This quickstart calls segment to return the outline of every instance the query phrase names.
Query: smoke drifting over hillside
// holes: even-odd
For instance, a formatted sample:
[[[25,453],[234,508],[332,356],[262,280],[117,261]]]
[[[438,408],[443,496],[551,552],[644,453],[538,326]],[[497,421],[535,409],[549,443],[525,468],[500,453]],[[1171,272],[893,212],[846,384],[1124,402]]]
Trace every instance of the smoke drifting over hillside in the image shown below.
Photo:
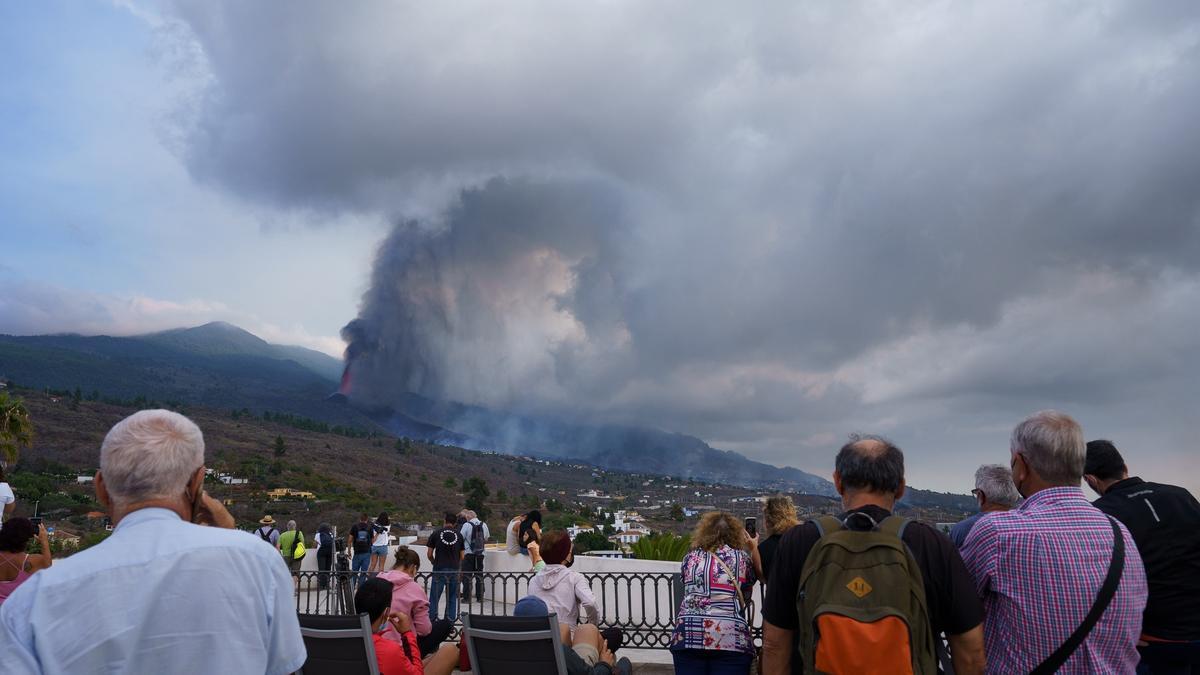
[[[218,2],[181,5],[180,22],[212,73],[182,133],[192,175],[261,205],[397,222],[381,246],[358,318],[346,326],[358,396],[384,404],[406,391],[520,411],[573,414],[682,431],[767,461],[825,468],[836,441],[853,428],[888,433],[915,452],[911,467],[956,474],[942,485],[958,485],[981,461],[1005,461],[1006,432],[1022,415],[1049,405],[1076,412],[1089,432],[1151,448],[1185,447],[1200,345],[1200,135],[1200,7],[1194,3],[1016,4],[817,4],[696,7],[693,3],[572,5],[517,2],[505,6],[384,3],[270,5]],[[1183,456],[1168,450],[1161,468]]]

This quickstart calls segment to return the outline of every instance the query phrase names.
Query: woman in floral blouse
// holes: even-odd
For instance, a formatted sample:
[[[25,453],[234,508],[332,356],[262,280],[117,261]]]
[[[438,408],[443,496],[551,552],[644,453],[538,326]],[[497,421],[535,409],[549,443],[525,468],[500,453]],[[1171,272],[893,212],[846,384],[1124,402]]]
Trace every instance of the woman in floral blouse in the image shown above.
[[[692,549],[682,560],[681,571],[685,594],[670,642],[676,675],[744,675],[749,672],[755,651],[748,622],[745,602],[755,581],[754,569],[758,566],[757,538],[751,538],[738,520],[729,513],[709,512],[702,517],[692,537]]]

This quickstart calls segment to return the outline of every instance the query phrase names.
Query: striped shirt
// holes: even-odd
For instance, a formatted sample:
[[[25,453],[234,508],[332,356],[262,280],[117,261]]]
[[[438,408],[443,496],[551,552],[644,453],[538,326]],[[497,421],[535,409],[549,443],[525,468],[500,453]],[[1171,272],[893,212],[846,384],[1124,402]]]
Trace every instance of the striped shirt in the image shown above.
[[[961,554],[985,603],[985,639],[988,673],[1028,673],[1055,651],[1082,622],[1092,606],[1110,566],[1114,539],[1109,518],[1088,503],[1079,487],[1055,487],[1032,494],[1019,508],[980,519],[971,529]],[[1127,528],[1120,526],[1126,549],[1124,572],[1113,600],[1085,641],[1066,662],[1059,673],[1134,673],[1139,659],[1136,647],[1148,592],[1143,564]]]

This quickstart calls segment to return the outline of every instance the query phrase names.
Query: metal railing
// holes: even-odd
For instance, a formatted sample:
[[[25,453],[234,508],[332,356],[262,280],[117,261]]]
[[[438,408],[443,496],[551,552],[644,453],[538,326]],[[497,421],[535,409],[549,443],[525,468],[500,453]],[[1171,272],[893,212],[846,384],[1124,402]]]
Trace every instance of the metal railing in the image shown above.
[[[581,574],[589,581],[600,611],[600,627],[616,626],[623,630],[625,647],[662,649],[668,647],[682,595],[682,586],[679,573],[659,572],[586,572]],[[460,572],[449,583],[458,586],[458,609],[451,638],[456,639],[461,626],[461,615],[465,613],[489,615],[510,615],[516,602],[528,594],[532,573],[508,572]],[[297,572],[296,607],[300,614],[352,614],[354,589],[358,580],[376,575],[370,572]],[[430,606],[430,618],[435,619],[446,616],[447,592],[443,591],[437,608]],[[433,572],[421,572],[415,578],[429,596]],[[756,642],[761,639],[761,626],[752,605],[750,613],[752,630]],[[469,581],[472,589],[469,598],[461,592]]]

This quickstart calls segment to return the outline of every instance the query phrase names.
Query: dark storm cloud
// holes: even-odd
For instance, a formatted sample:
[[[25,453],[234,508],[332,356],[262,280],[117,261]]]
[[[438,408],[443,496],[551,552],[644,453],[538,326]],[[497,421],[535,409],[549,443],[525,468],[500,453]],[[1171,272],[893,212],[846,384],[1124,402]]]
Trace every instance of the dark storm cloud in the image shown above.
[[[430,5],[366,2],[349,5],[183,4],[178,13],[207,58],[213,77],[185,134],[187,165],[199,178],[248,198],[289,208],[368,213],[402,222],[383,245],[358,324],[392,384],[491,405],[588,410],[600,415],[776,447],[841,424],[892,424],[883,407],[936,416],[924,402],[1007,395],[1017,410],[1055,393],[1063,406],[1092,404],[1096,388],[1146,381],[1197,346],[1178,319],[1198,310],[1193,285],[1200,260],[1200,47],[1200,10],[1193,3],[863,4],[839,3],[717,8],[681,3],[610,5]],[[1086,319],[1158,306],[1129,337],[1145,348],[1077,348],[1056,320]],[[1099,280],[1120,291],[1080,293]]]

